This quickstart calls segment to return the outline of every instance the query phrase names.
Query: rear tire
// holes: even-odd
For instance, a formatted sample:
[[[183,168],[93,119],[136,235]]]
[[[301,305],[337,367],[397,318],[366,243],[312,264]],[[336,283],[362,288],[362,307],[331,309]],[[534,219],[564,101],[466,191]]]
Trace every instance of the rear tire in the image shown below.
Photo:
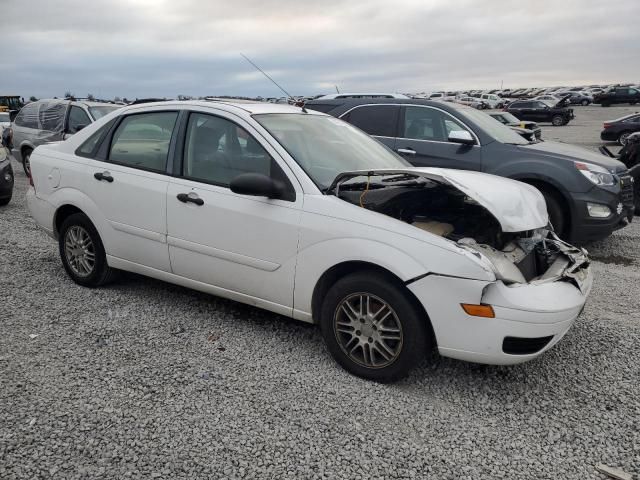
[[[82,213],[75,213],[66,218],[63,222],[59,232],[59,252],[64,268],[75,283],[87,287],[94,288],[106,284],[113,278],[115,271],[108,266],[104,248],[98,232],[87,216]]]
[[[582,100],[581,103],[582,106],[588,106],[590,102],[587,100]]]
[[[396,381],[406,376],[425,356],[432,346],[432,339],[427,326],[428,319],[400,282],[377,272],[364,271],[347,275],[339,280],[329,289],[322,303],[320,322],[321,331],[328,349],[332,356],[344,369],[357,376],[370,380],[383,383]]]
[[[5,206],[11,202],[12,196],[7,197],[2,199],[0,199],[0,206]]]
[[[23,169],[28,178],[31,176],[30,171],[30,157],[32,153],[32,149],[27,148],[23,150],[22,155],[22,163]]]
[[[553,126],[561,126],[566,124],[564,117],[560,115],[554,115],[552,118],[552,122],[551,122]]]
[[[629,135],[630,137],[631,132],[627,132],[629,131],[625,132],[620,133],[620,134],[617,141],[622,146],[626,145]]]

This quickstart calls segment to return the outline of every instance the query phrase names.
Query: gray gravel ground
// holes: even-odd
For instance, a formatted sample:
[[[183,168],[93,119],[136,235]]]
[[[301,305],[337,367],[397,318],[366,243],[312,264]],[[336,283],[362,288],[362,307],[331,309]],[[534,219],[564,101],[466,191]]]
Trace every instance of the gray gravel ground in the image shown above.
[[[342,371],[329,357],[316,328],[246,306],[135,275],[126,275],[115,284],[95,291],[74,285],[61,268],[56,245],[33,227],[24,203],[26,181],[17,164],[16,198],[0,214],[0,479],[69,478],[309,478],[558,479],[598,479],[593,465],[600,462],[638,474],[640,470],[640,318],[637,299],[640,286],[640,225],[636,223],[591,247],[597,280],[584,314],[560,344],[536,361],[513,367],[480,366],[434,356],[404,382],[384,386],[363,381]],[[567,134],[571,141],[588,144],[598,136],[600,117],[578,131],[577,126],[544,129],[546,136]],[[576,108],[578,115],[601,115],[599,107]],[[609,108],[606,117],[616,118],[623,108]]]

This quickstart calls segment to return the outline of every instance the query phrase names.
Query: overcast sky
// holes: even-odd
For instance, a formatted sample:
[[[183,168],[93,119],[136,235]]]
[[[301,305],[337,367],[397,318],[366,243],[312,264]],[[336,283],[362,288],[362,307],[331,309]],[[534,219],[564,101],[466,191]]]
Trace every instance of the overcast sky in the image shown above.
[[[244,95],[281,96],[280,92],[238,54],[245,53],[293,94],[333,93],[337,84],[341,91],[375,91],[418,92],[449,88],[491,88],[529,86],[575,85],[608,82],[640,82],[640,0],[539,0],[523,2],[508,0],[276,0],[80,0],[0,0],[0,35],[4,65],[0,93],[42,97],[63,95],[68,90],[81,97],[90,93],[103,98],[193,95]]]

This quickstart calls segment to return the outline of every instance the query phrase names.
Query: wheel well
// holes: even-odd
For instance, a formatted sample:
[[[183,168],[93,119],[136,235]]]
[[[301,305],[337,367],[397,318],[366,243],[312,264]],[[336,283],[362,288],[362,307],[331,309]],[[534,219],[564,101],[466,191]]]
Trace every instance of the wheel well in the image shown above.
[[[54,219],[54,233],[57,238],[61,226],[65,219],[71,215],[77,213],[85,213],[78,208],[72,205],[67,204],[60,207],[57,209]]]
[[[565,234],[571,231],[572,222],[571,213],[566,197],[558,188],[543,180],[533,179],[528,179],[517,179],[532,186],[533,186],[542,192],[548,193],[558,200],[558,202],[563,212],[565,223]]]
[[[352,273],[366,271],[378,273],[386,277],[391,281],[402,287],[407,293],[409,298],[417,309],[423,314],[426,321],[426,325],[432,337],[434,346],[438,343],[429,317],[424,307],[413,293],[408,289],[403,281],[393,273],[386,269],[375,264],[363,261],[348,261],[333,266],[324,273],[317,282],[312,295],[312,318],[315,323],[321,321],[319,317],[322,306],[322,302],[329,289],[340,279]]]
[[[33,151],[33,148],[27,145],[25,145],[21,147],[21,153],[24,155],[26,151]]]

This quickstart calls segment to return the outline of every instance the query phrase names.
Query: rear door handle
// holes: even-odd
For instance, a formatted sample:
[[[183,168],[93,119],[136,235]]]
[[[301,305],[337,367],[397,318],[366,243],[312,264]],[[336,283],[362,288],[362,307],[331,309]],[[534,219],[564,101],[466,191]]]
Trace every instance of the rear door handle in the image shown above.
[[[112,183],[114,180],[110,173],[111,172],[106,171],[104,172],[98,172],[94,174],[94,178],[100,181],[104,180],[110,183]]]
[[[398,153],[408,155],[416,155],[416,151],[412,149],[408,148],[400,148],[396,150]]]
[[[199,206],[201,206],[204,204],[204,200],[196,195],[194,194],[181,193],[177,194],[177,199],[182,202],[185,203],[191,202]]]

